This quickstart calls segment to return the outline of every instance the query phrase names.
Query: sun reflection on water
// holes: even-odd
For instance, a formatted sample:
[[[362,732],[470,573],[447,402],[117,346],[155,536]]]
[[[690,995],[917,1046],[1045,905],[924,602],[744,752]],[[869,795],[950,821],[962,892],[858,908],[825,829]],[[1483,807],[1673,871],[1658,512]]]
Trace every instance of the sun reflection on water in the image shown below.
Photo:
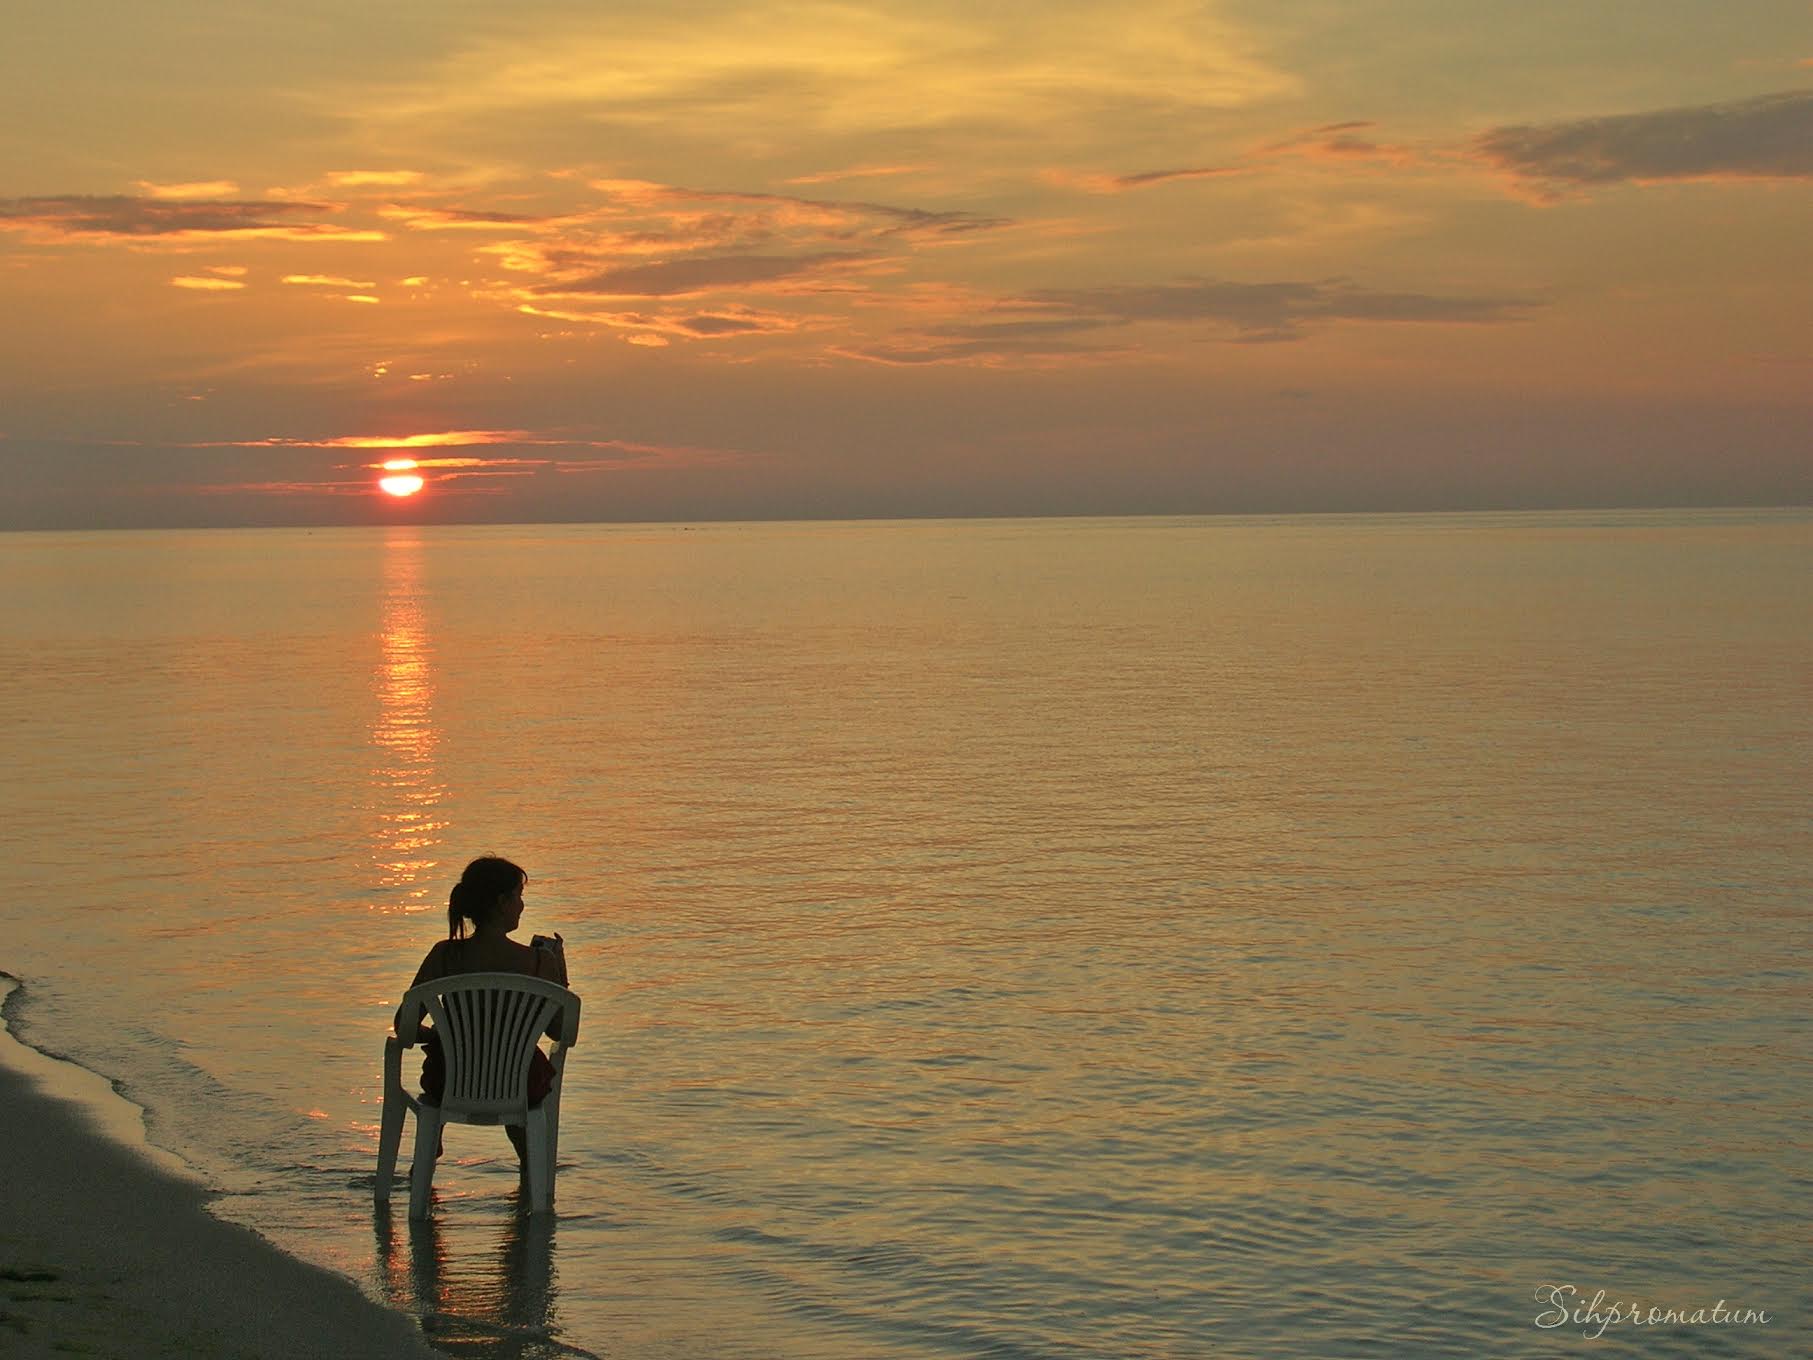
[[[383,887],[403,890],[408,901],[420,901],[431,891],[426,878],[439,864],[435,852],[447,823],[440,810],[448,789],[437,772],[436,755],[441,737],[434,720],[434,644],[423,605],[422,540],[418,531],[400,530],[386,537],[379,658],[373,677],[378,712],[370,735],[376,760],[373,772],[373,856]]]

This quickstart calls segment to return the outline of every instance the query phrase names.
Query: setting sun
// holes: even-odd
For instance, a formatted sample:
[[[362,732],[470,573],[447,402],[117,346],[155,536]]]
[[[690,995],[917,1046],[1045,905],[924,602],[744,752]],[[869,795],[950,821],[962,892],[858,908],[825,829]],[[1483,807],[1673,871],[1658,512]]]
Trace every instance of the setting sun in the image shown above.
[[[423,490],[425,483],[423,478],[415,471],[419,466],[416,460],[404,456],[387,460],[381,464],[381,470],[388,474],[379,479],[378,484],[381,490],[394,498],[405,498],[413,496]]]

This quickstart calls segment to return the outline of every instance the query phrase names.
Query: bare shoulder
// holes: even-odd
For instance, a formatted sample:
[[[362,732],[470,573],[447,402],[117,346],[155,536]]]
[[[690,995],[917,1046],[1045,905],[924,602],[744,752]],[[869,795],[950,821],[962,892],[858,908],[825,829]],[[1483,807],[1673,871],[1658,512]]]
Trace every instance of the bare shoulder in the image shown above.
[[[438,941],[429,949],[417,971],[412,986],[443,977],[447,975],[447,953],[449,940],[443,939]]]

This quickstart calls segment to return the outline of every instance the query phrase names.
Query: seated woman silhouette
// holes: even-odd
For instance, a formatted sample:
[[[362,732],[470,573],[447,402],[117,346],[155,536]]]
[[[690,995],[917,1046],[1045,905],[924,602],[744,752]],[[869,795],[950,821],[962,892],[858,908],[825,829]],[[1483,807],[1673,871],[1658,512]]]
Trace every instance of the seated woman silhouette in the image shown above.
[[[510,972],[544,978],[566,987],[568,978],[561,938],[557,933],[535,948],[508,938],[520,924],[527,873],[517,865],[500,857],[486,856],[471,861],[450,894],[448,914],[449,936],[429,949],[410,986],[459,974],[482,972]],[[425,1099],[438,1104],[445,1089],[445,1058],[431,1028],[422,1026],[417,1038],[424,1048],[421,1088]],[[553,1067],[544,1054],[536,1050],[529,1075],[530,1104],[538,1104],[552,1086]],[[526,1165],[526,1141],[521,1125],[504,1126],[521,1162]],[[470,922],[473,929],[468,936],[465,923]]]

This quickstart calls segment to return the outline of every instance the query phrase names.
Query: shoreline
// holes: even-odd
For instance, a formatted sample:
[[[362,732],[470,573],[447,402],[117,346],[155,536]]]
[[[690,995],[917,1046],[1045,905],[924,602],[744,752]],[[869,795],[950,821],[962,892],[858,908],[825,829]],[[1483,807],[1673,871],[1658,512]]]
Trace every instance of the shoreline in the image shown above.
[[[0,1178],[0,1351],[26,1358],[78,1354],[151,1360],[209,1356],[307,1360],[317,1357],[442,1360],[411,1317],[373,1302],[349,1279],[290,1256],[251,1230],[215,1217],[207,1207],[213,1192],[179,1160],[144,1140],[142,1114],[97,1074],[33,1050],[0,1024]],[[0,986],[9,994],[17,981],[0,973]]]

